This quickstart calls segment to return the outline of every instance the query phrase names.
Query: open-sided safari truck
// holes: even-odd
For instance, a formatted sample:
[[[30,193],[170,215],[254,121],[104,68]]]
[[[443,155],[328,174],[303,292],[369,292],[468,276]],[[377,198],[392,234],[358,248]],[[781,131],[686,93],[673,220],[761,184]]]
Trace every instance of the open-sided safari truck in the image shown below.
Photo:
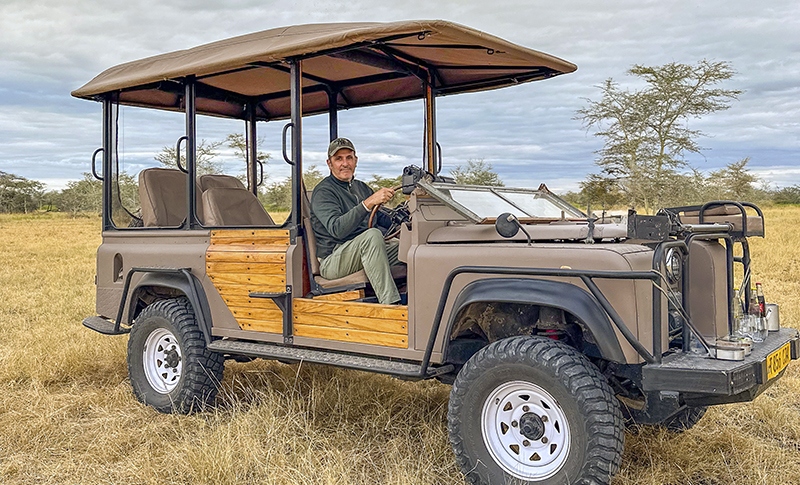
[[[103,180],[103,241],[97,256],[97,314],[83,324],[109,336],[130,332],[127,361],[135,397],[163,412],[189,412],[213,401],[226,358],[258,358],[321,363],[415,379],[437,378],[453,384],[447,422],[456,459],[471,483],[608,483],[620,464],[625,420],[680,429],[694,425],[708,405],[751,400],[782,375],[790,360],[798,357],[798,331],[777,325],[777,309],[745,298],[744,313],[734,290],[734,268],[744,267],[743,295],[750,286],[748,237],[764,235],[763,216],[756,206],[732,201],[666,210],[653,217],[630,213],[626,223],[590,218],[541,187],[537,190],[460,186],[439,175],[441,161],[436,136],[436,100],[439,96],[506,87],[575,71],[573,64],[443,20],[411,22],[307,25],[269,30],[124,64],[107,70],[72,95],[103,103],[102,168],[94,173]],[[408,202],[390,212],[399,224],[400,258],[407,266],[396,275],[408,305],[376,304],[363,272],[333,282],[319,277],[314,238],[308,224],[309,204],[301,181],[304,116],[328,113],[331,139],[337,137],[337,110],[416,99],[424,99],[424,144],[419,167],[406,167],[402,181]],[[185,164],[180,170],[153,168],[139,173],[140,212],[123,204],[118,183],[117,116],[119,104],[185,112]],[[197,176],[197,114],[243,120],[247,136],[247,186],[230,176]],[[291,215],[279,226],[258,202],[257,123],[284,119],[283,154],[292,174]],[[767,320],[773,331],[754,331]]]

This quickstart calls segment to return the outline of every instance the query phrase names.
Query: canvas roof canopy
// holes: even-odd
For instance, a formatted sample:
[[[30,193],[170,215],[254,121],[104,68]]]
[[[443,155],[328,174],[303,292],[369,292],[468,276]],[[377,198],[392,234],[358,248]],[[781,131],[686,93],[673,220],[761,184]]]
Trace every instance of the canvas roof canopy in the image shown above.
[[[547,78],[574,71],[577,66],[559,58],[514,44],[471,28],[445,21],[436,20],[383,23],[345,23],[313,24],[271,29],[123,64],[108,69],[71,94],[75,97],[98,100],[111,94],[120,104],[183,111],[184,79],[193,76],[196,81],[196,108],[198,113],[244,119],[247,105],[254,106],[257,120],[286,119],[290,114],[290,62],[302,60],[303,114],[328,112],[330,99],[335,99],[338,109],[424,98],[426,83],[430,83],[439,95],[491,89]]]

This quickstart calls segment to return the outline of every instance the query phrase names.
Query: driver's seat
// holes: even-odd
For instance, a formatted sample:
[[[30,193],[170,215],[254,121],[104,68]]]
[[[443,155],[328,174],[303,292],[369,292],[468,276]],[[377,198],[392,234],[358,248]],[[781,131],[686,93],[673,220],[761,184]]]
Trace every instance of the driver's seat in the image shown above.
[[[316,251],[316,240],[311,223],[311,215],[310,192],[306,192],[303,185],[301,186],[302,198],[302,223],[304,228],[310,277],[311,289],[312,293],[320,294],[341,292],[365,287],[369,282],[366,274],[363,269],[357,272],[338,279],[330,280],[320,277],[320,263]],[[404,264],[391,267],[393,279],[405,278],[407,274],[407,268]]]

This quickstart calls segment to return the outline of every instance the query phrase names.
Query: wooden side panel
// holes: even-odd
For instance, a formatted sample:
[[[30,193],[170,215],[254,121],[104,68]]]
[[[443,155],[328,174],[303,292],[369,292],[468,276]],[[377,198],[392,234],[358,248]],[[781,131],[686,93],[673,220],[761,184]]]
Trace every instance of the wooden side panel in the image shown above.
[[[354,330],[304,325],[296,325],[294,328],[294,335],[298,336],[340,341],[361,343],[398,348],[408,348],[407,335],[400,335],[368,331]]]
[[[400,348],[408,348],[408,310],[406,306],[396,305],[384,305],[344,301],[326,301],[297,298],[293,300],[293,323],[294,335],[347,342],[361,343]]]
[[[282,333],[283,327],[282,313],[270,299],[249,298],[249,293],[254,291],[265,292],[284,292],[286,281],[286,251],[289,245],[289,232],[285,230],[261,229],[220,229],[212,231],[210,245],[206,253],[206,268],[208,276],[223,298],[236,319],[241,329],[246,330],[273,333]]]
[[[337,293],[328,294],[315,296],[313,298],[314,300],[333,301],[343,301],[354,300],[362,298],[366,295],[364,289],[358,289],[360,290],[355,290]]]

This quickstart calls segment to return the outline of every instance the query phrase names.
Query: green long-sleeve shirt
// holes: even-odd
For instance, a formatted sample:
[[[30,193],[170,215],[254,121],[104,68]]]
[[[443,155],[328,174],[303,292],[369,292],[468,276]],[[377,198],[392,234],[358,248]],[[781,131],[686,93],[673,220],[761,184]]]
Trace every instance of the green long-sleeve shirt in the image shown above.
[[[330,175],[314,187],[311,202],[311,223],[317,240],[316,249],[318,258],[324,258],[330,255],[336,246],[352,239],[368,229],[368,216],[369,212],[362,203],[367,198],[373,194],[372,189],[364,183],[354,179],[350,183],[341,181]]]

